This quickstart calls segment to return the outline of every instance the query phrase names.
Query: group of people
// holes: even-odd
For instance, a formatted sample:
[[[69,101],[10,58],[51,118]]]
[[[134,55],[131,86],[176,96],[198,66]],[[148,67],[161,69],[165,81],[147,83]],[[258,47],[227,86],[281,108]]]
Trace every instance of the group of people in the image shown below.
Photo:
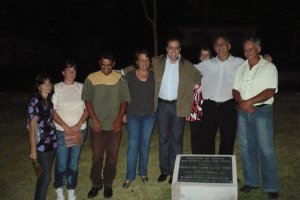
[[[83,84],[79,83],[75,81],[77,64],[71,60],[67,60],[64,64],[62,71],[63,81],[52,86],[51,77],[47,74],[41,73],[36,77],[34,87],[34,92],[28,104],[28,123],[27,127],[29,132],[30,144],[30,158],[39,164],[41,172],[38,176],[36,186],[35,195],[35,199],[41,200],[46,198],[47,189],[51,178],[51,168],[56,156],[55,175],[54,187],[57,194],[57,199],[64,199],[63,188],[66,179],[66,186],[69,200],[75,200],[76,196],[75,189],[77,185],[78,171],[78,163],[81,151],[81,145],[76,145],[68,148],[65,143],[65,135],[71,135],[79,133],[84,141],[87,134],[87,125],[86,121],[88,114],[84,103],[81,98]]]
[[[182,57],[181,53],[181,44],[179,38],[173,37],[168,39],[166,45],[166,54],[151,58],[146,50],[136,51],[134,65],[120,71],[114,70],[115,58],[111,53],[102,54],[99,58],[100,70],[89,75],[82,84],[75,81],[76,73],[76,63],[72,61],[66,61],[62,73],[64,80],[53,87],[49,76],[44,74],[38,75],[35,81],[35,92],[28,105],[28,126],[30,142],[30,158],[39,162],[44,170],[37,180],[36,187],[35,199],[45,199],[51,175],[51,167],[56,154],[55,180],[54,185],[58,200],[65,200],[64,193],[65,178],[69,200],[76,199],[75,189],[77,184],[79,158],[82,145],[67,147],[64,141],[64,135],[80,132],[84,140],[89,131],[92,150],[92,165],[90,173],[92,187],[88,193],[88,198],[94,198],[104,186],[104,198],[110,198],[113,194],[112,186],[116,173],[117,161],[121,137],[122,120],[126,112],[128,132],[127,169],[123,186],[126,190],[135,179],[137,169],[142,182],[147,183],[149,179],[147,175],[151,137],[154,125],[157,121],[159,133],[159,160],[160,174],[157,181],[162,182],[168,178],[171,184],[176,155],[183,153],[184,121],[190,122],[192,154],[215,154],[215,139],[218,127],[220,132],[219,154],[230,155],[234,154],[234,143],[237,132],[241,154],[245,185],[239,189],[243,192],[248,193],[260,187],[260,173],[263,180],[263,187],[270,199],[278,199],[279,184],[273,136],[273,103],[278,84],[277,71],[274,64],[260,56],[261,47],[260,40],[255,38],[249,38],[244,41],[243,45],[246,61],[230,54],[231,43],[226,36],[219,36],[214,41],[214,49],[217,55],[213,58],[210,49],[204,48],[200,51],[200,63],[195,65]]]

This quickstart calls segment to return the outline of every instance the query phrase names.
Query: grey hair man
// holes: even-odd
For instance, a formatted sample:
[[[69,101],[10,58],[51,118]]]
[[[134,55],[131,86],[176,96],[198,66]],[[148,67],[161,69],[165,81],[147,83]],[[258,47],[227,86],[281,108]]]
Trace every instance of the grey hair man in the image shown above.
[[[225,36],[218,36],[214,41],[214,49],[217,55],[217,56],[199,63],[196,67],[202,72],[203,77],[201,82],[202,92],[204,100],[202,105],[203,115],[203,131],[199,131],[199,137],[201,137],[201,150],[200,154],[215,154],[215,141],[217,130],[219,127],[221,138],[219,150],[219,154],[233,154],[236,131],[236,122],[237,124],[235,103],[233,99],[232,92],[233,78],[236,71],[245,60],[231,55],[230,52],[231,45],[229,39]]]
[[[259,188],[260,184],[259,171],[260,169],[262,180],[263,188],[270,199],[278,199],[279,182],[277,172],[277,164],[274,146],[273,131],[273,108],[274,96],[278,89],[278,75],[277,70],[274,64],[266,60],[260,55],[261,47],[260,39],[250,38],[243,43],[244,53],[247,59],[237,71],[235,75],[233,89],[233,97],[239,106],[238,119],[238,140],[241,153],[245,184],[240,190],[242,192],[249,193],[251,190]]]

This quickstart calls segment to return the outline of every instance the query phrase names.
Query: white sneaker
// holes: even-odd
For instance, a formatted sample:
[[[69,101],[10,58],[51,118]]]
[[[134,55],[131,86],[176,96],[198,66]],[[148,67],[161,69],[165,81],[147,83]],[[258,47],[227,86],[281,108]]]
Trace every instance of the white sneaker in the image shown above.
[[[66,192],[68,192],[68,200],[76,200],[76,196],[75,191],[74,189],[70,189]]]
[[[59,187],[61,188],[58,188],[55,190],[56,194],[56,200],[65,200],[65,198],[63,192],[63,187]]]

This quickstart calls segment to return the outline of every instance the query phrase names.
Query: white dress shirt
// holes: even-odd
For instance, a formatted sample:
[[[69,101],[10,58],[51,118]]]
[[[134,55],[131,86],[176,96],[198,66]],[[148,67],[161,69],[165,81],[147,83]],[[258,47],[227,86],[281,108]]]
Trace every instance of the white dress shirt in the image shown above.
[[[180,55],[179,57],[175,63],[171,63],[170,58],[167,56],[164,73],[163,76],[161,85],[159,93],[159,97],[165,100],[176,100],[177,98],[178,89],[179,81],[179,65]]]
[[[236,72],[235,77],[233,88],[239,91],[242,99],[246,100],[255,96],[261,92],[266,89],[274,89],[278,92],[278,73],[276,67],[273,63],[269,62],[261,57],[259,62],[253,66],[251,70],[247,60]],[[255,105],[264,104],[272,104],[275,98],[273,97],[264,102],[255,104]]]
[[[207,100],[208,99],[218,102],[224,102],[233,98],[232,93],[233,83],[235,75],[236,70],[244,63],[244,60],[238,57],[235,57],[230,55],[227,60],[223,61],[219,60],[217,56],[209,60],[204,61],[195,66],[203,75],[201,82],[203,98]]]

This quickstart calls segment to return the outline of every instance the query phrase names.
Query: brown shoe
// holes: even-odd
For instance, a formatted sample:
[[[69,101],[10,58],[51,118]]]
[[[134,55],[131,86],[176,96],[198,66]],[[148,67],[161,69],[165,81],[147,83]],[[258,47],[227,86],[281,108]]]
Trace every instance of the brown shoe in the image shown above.
[[[113,191],[111,186],[105,186],[104,189],[104,197],[107,198],[111,198],[113,194]]]
[[[89,200],[90,199],[94,197],[99,193],[97,192],[103,188],[103,186],[102,186],[98,188],[94,187],[91,187],[93,188],[89,191],[88,196]]]

